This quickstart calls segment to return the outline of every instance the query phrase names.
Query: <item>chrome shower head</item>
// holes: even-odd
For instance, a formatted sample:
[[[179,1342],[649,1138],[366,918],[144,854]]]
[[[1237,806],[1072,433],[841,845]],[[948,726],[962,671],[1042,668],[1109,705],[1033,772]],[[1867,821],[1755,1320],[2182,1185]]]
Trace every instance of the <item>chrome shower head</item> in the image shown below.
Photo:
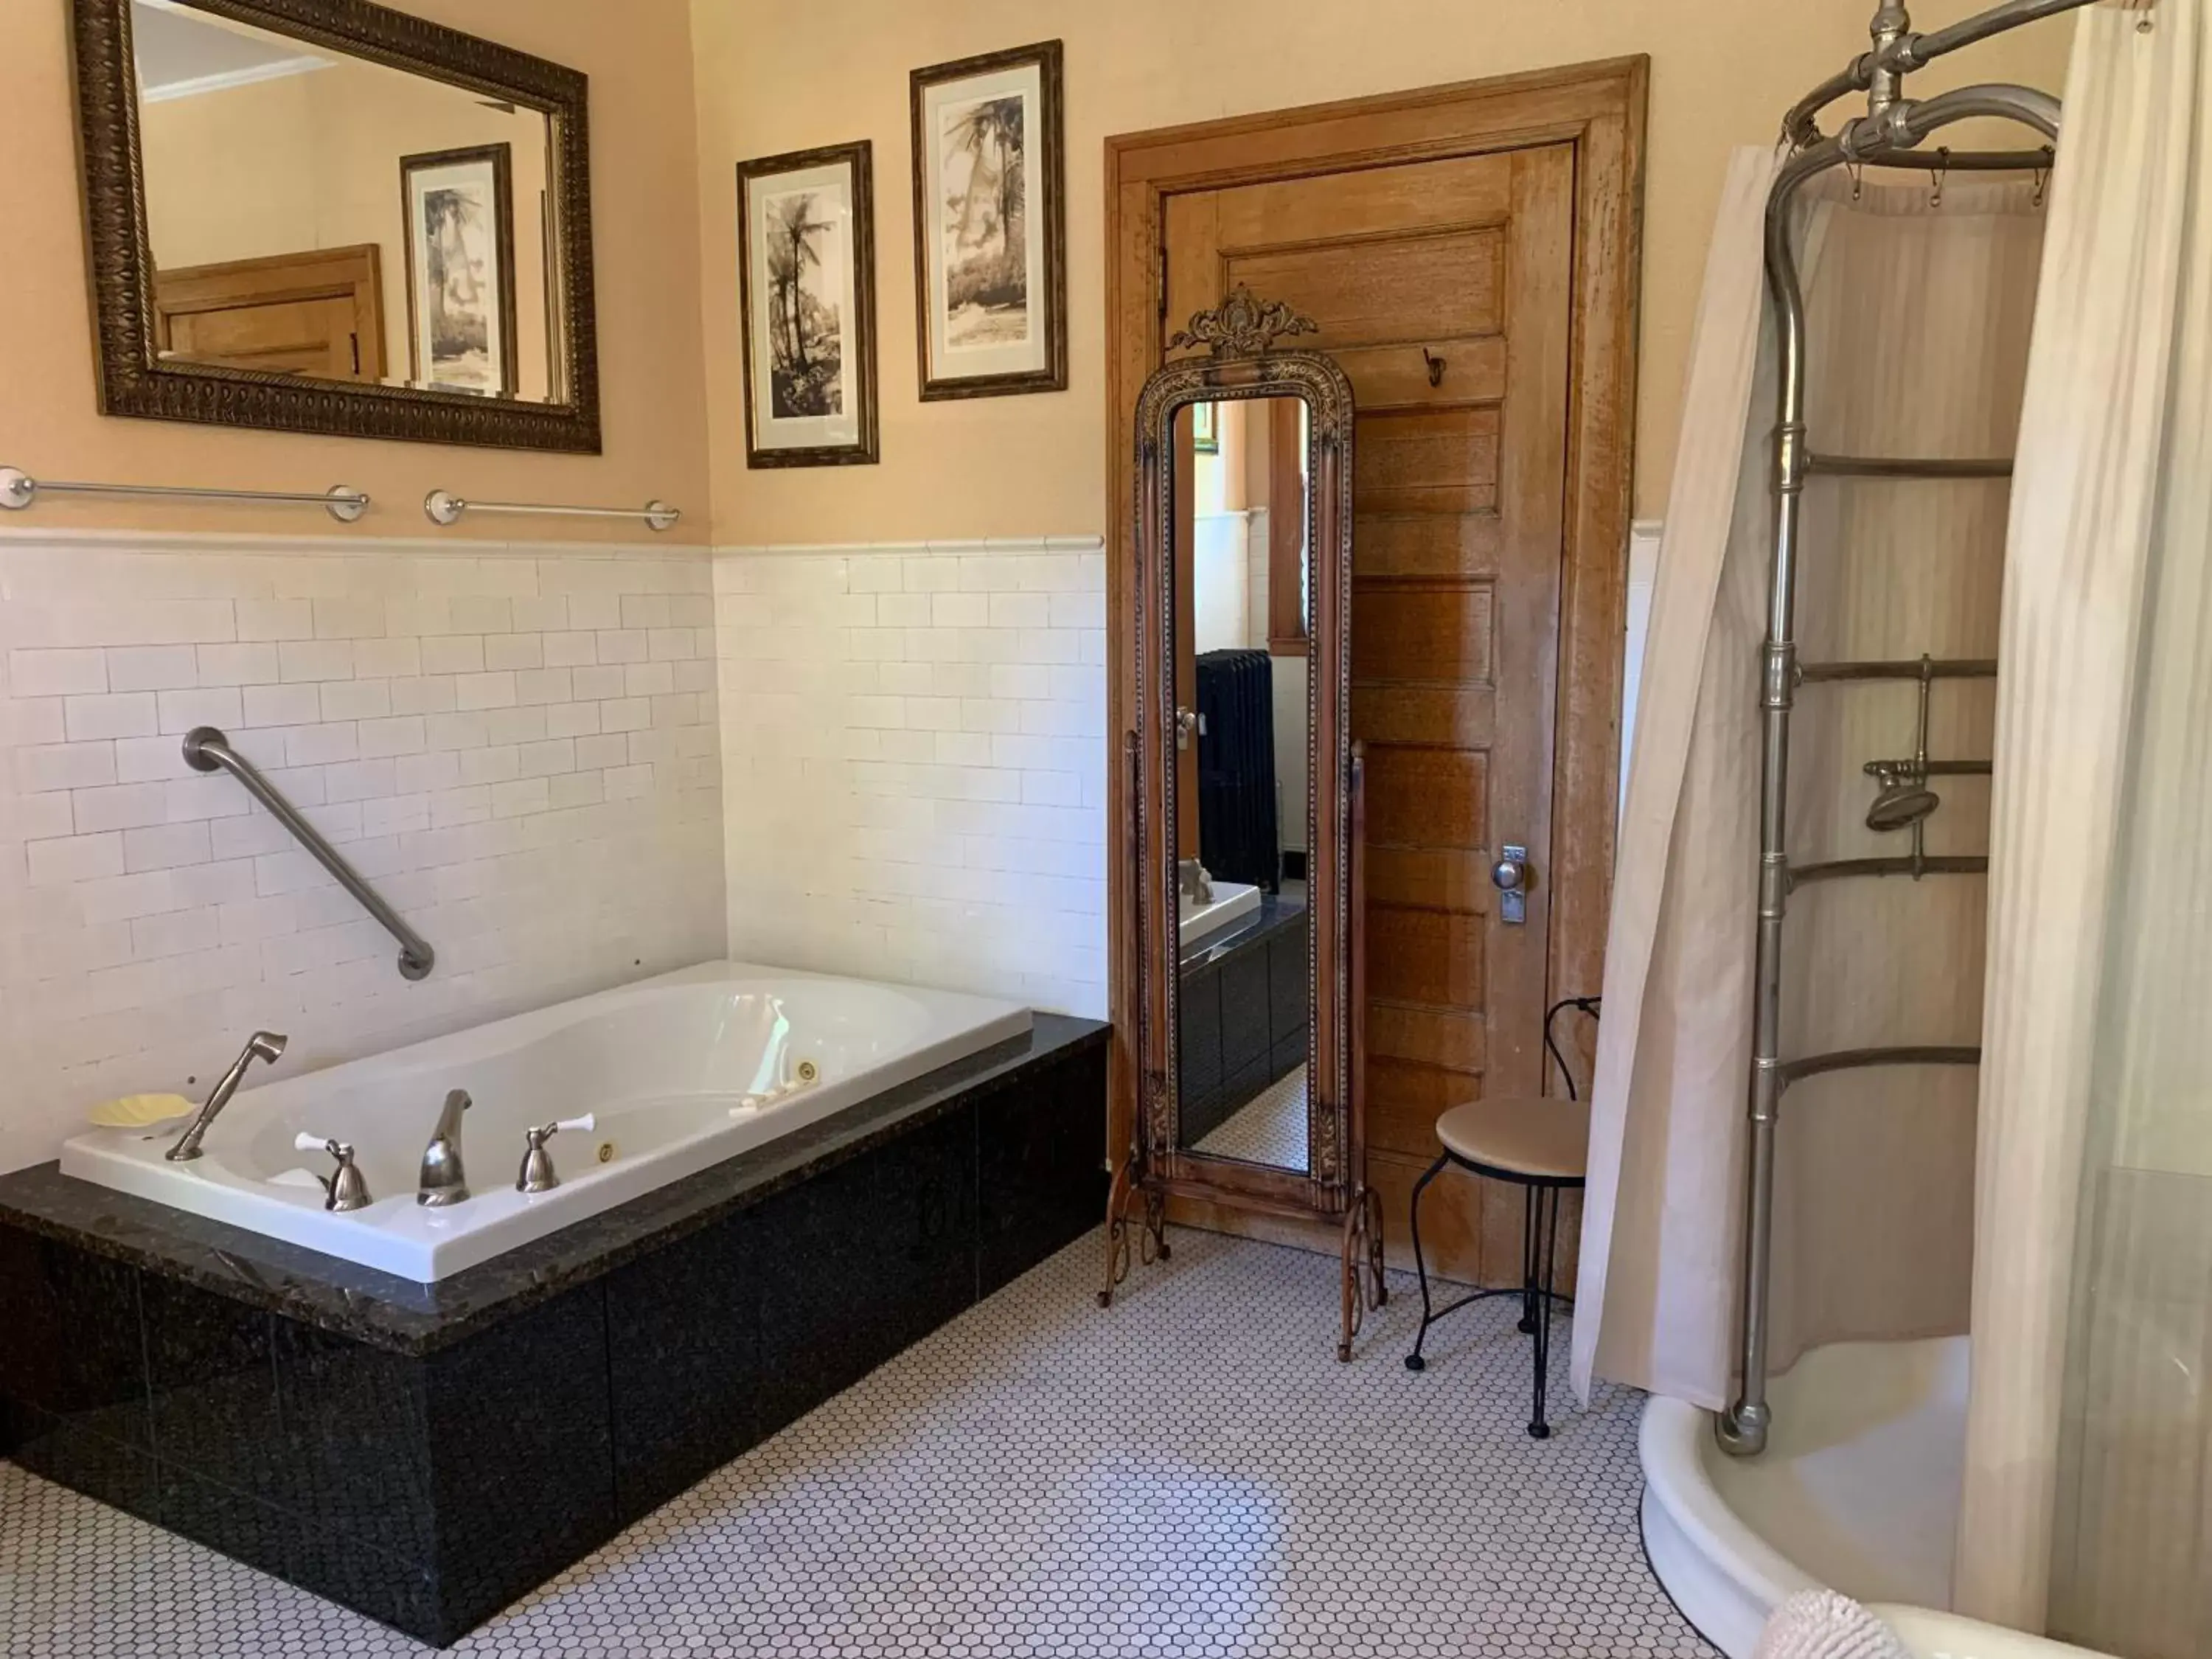
[[[1926,819],[1940,805],[1940,796],[1911,778],[1887,774],[1881,775],[1881,787],[1864,817],[1868,829],[1877,831],[1893,831],[1909,828]]]

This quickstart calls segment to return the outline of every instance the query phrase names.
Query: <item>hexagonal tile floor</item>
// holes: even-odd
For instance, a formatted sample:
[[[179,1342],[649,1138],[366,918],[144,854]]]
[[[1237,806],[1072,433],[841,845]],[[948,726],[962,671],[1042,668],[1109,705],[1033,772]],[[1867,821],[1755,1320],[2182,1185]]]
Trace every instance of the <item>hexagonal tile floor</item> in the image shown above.
[[[1334,1262],[1286,1249],[1178,1230],[1171,1262],[1135,1270],[1111,1312],[1095,1306],[1096,1238],[1071,1248],[645,1520],[465,1639],[455,1651],[473,1656],[1286,1656],[1576,1655],[1629,1659],[1709,1654],[1649,1574],[1639,1549],[1635,1395],[1613,1389],[1577,1412],[1560,1377],[1551,1442],[1526,1437],[1527,1349],[1506,1301],[1482,1304],[1437,1329],[1421,1376],[1401,1367],[1419,1307],[1408,1279],[1368,1326],[1352,1364],[1334,1361]],[[13,1659],[89,1659],[112,1655],[325,1656],[422,1654],[417,1644],[367,1620],[0,1462],[0,1652]]]

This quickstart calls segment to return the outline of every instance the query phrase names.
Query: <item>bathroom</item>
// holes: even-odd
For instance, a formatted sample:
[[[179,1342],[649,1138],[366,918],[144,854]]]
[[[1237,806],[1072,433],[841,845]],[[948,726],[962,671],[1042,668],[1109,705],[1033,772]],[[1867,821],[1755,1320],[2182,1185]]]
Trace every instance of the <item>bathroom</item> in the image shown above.
[[[1986,28],[1972,0],[1304,6],[673,0],[10,0],[0,113],[13,185],[0,264],[0,1653],[823,1653],[2212,1655],[2208,1153],[2203,711],[2211,149],[2191,117],[2212,75],[2203,0],[2006,0]]]

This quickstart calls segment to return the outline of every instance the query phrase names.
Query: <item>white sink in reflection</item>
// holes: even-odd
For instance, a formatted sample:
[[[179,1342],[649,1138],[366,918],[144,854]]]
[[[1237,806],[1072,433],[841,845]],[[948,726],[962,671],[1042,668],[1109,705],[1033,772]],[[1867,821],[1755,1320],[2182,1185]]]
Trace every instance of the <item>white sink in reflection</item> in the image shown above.
[[[1254,913],[1260,908],[1261,894],[1257,885],[1217,880],[1212,884],[1213,899],[1210,903],[1199,904],[1185,895],[1180,902],[1179,942],[1183,949]]]

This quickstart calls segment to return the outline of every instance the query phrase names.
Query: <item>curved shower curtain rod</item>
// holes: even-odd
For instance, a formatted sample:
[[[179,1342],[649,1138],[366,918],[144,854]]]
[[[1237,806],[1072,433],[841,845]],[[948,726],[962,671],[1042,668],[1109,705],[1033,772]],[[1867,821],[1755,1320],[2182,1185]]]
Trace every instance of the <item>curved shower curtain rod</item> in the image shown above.
[[[1774,535],[1760,695],[1762,749],[1759,873],[1740,1331],[1740,1393],[1716,1421],[1717,1439],[1729,1454],[1752,1456],[1765,1449],[1771,1414],[1766,1388],[1776,1132],[1783,1093],[1797,1076],[1844,1066],[1978,1062],[1978,1048],[1883,1048],[1784,1060],[1779,1043],[1783,924],[1794,881],[1786,845],[1790,717],[1800,676],[1793,632],[1801,495],[1815,464],[1805,432],[1806,324],[1803,297],[1790,237],[1790,206],[1802,187],[1825,171],[1844,165],[1931,166],[1917,147],[1936,132],[1960,120],[1989,116],[2027,125],[2055,147],[2062,107],[2049,94],[2019,85],[1966,86],[1917,101],[1904,95],[1903,76],[1939,57],[2007,30],[2090,3],[2090,0],[2009,0],[1934,33],[1914,33],[1905,5],[1885,0],[1869,26],[1875,46],[1791,107],[1783,128],[1794,153],[1780,167],[1765,211],[1765,264],[1777,316],[1778,416],[1773,438]],[[1942,155],[1942,166],[2027,170],[2050,166],[2052,149]],[[2008,465],[1935,460],[1885,463],[1881,476],[1954,477],[2010,471]],[[1867,112],[1824,135],[1818,116],[1838,98],[1864,92]],[[1824,874],[1881,876],[1895,861],[1875,860]]]

